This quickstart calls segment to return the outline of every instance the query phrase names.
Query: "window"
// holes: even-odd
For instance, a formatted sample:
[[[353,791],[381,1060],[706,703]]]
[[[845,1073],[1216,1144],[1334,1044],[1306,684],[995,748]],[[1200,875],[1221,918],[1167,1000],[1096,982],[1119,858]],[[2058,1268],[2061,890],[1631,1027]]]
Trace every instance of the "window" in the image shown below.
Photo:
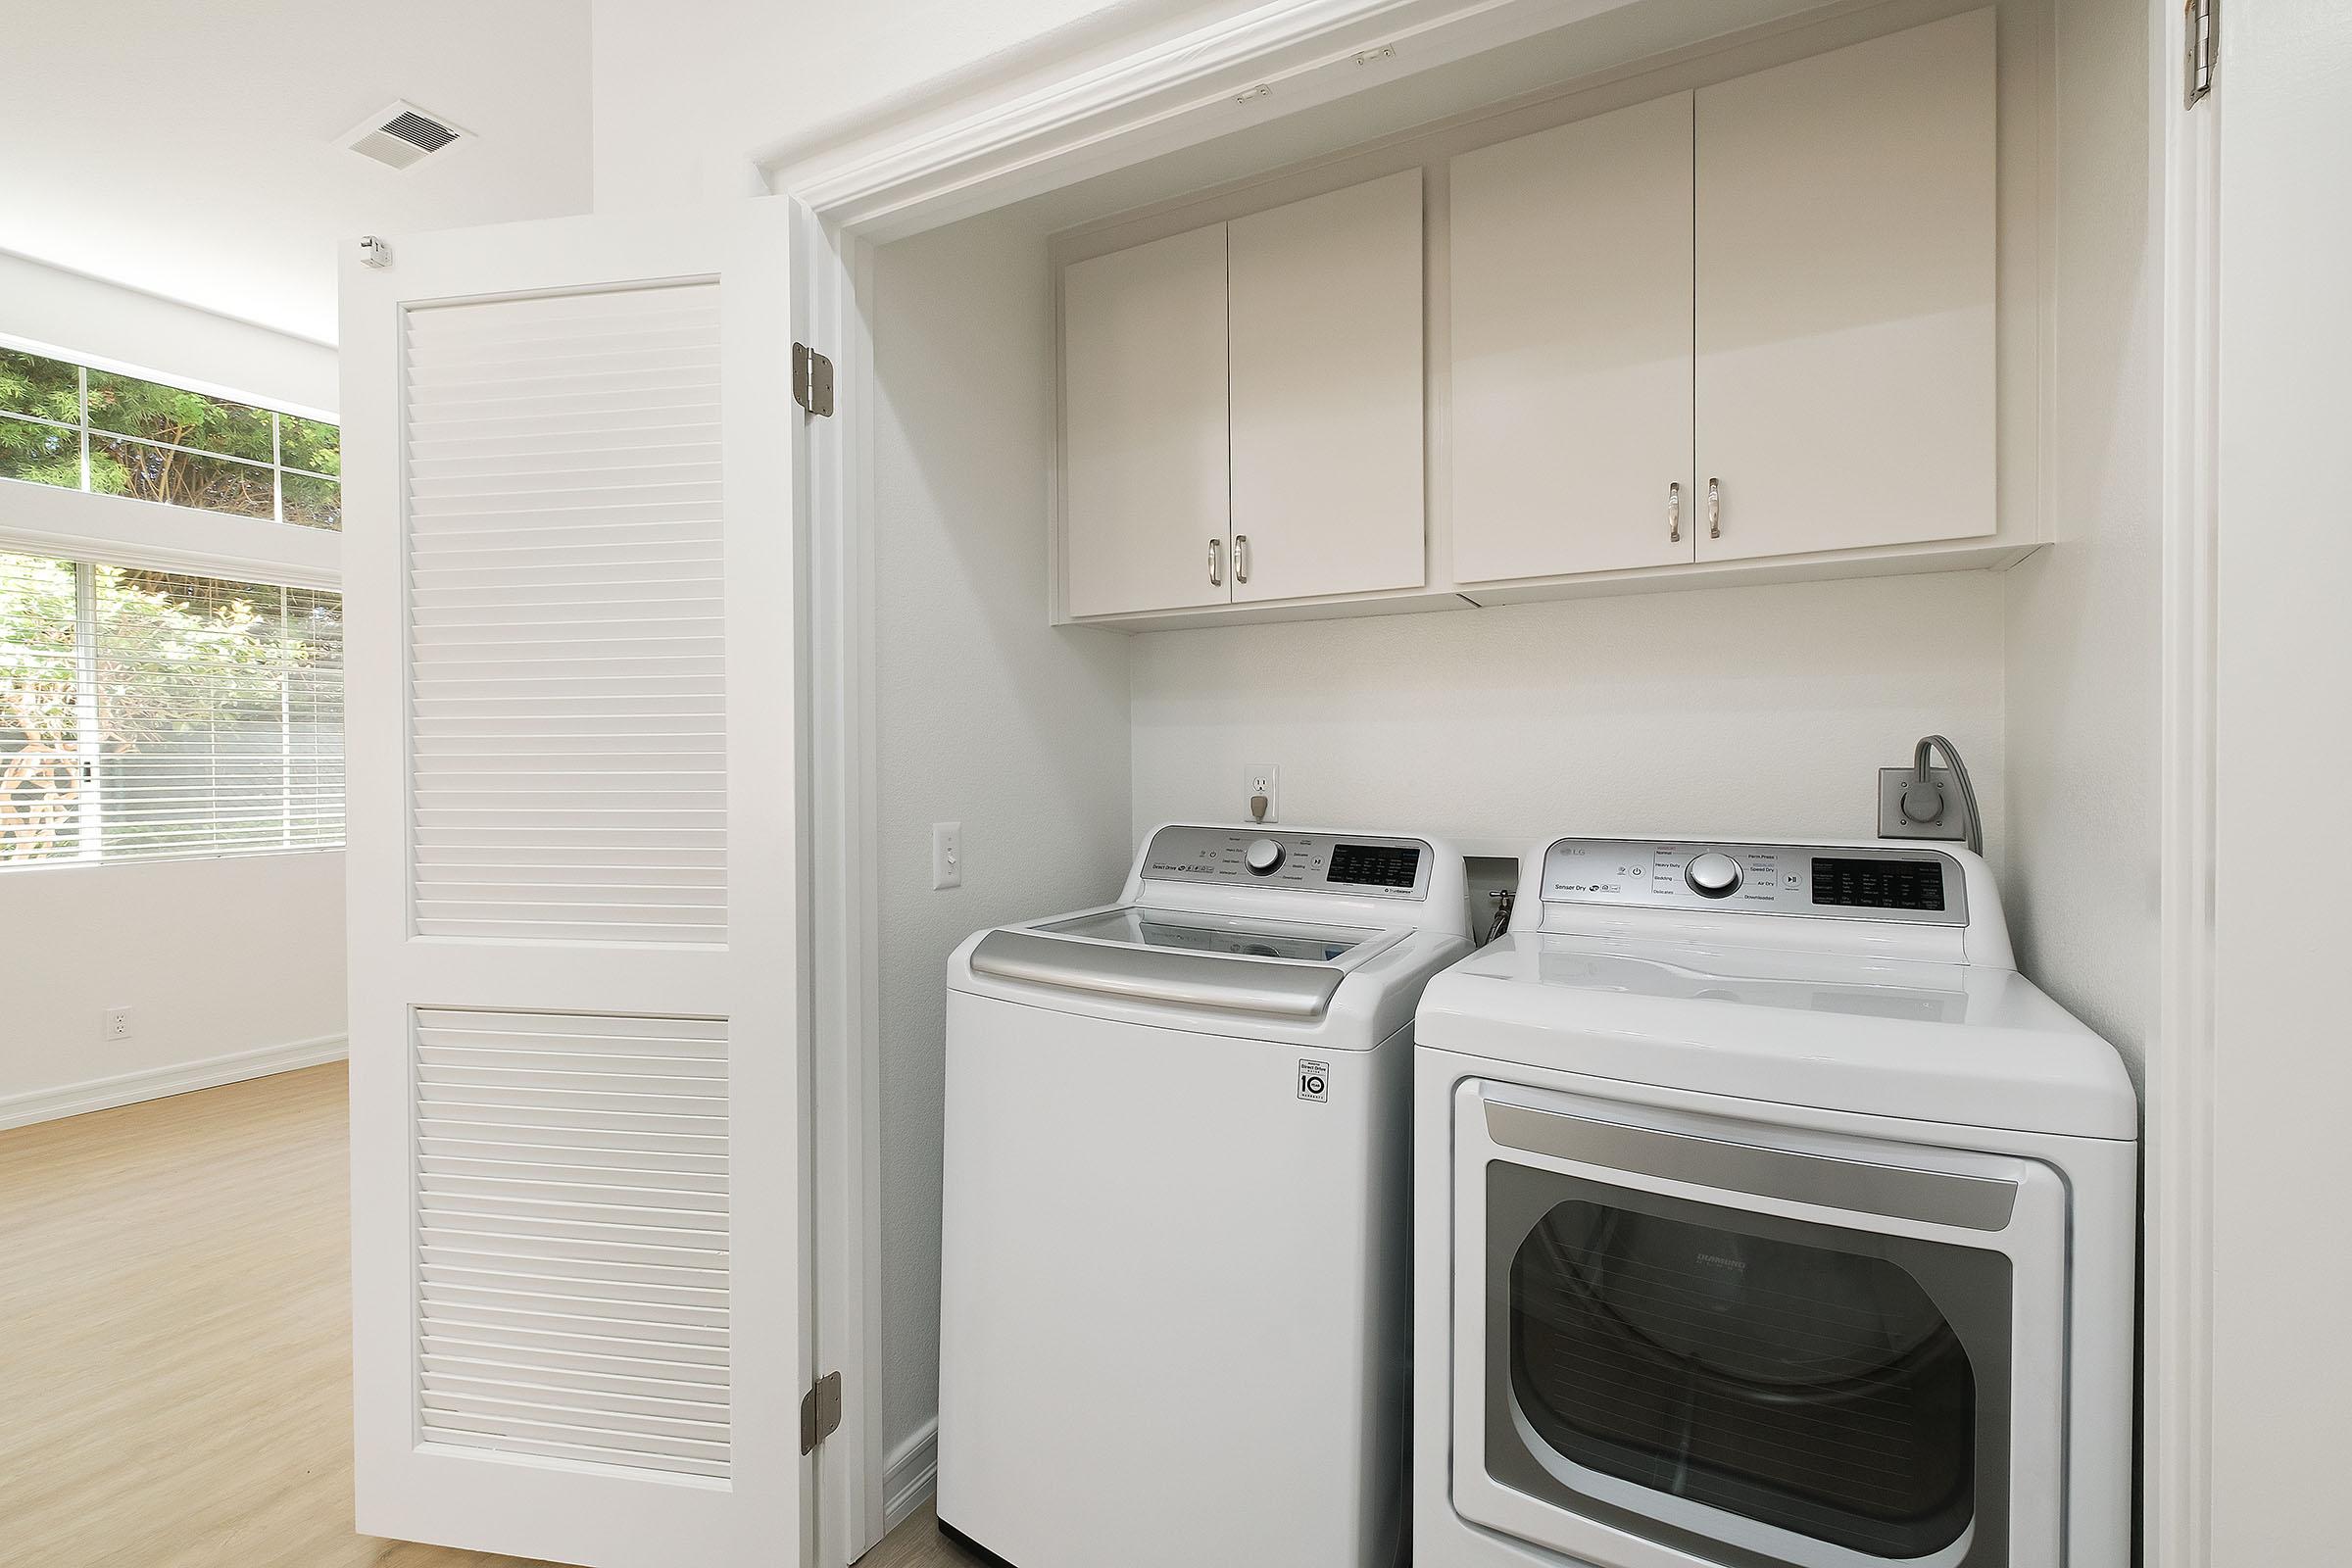
[[[162,383],[14,350],[0,349],[0,477],[83,491],[106,493],[323,529],[341,528],[338,426]]]
[[[341,604],[333,593],[49,558],[0,554],[0,867],[35,862],[204,856],[337,846],[343,841]]]

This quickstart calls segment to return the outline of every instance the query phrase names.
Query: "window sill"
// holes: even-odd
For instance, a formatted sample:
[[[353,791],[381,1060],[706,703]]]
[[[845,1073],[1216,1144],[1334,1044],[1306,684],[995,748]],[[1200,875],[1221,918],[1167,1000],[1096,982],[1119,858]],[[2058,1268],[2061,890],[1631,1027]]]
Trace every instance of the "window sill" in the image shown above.
[[[337,590],[341,586],[343,546],[340,532],[236,516],[119,496],[76,491],[0,478],[0,550],[121,564],[254,581]]]
[[[320,856],[343,856],[345,844],[205,852],[166,856],[106,858],[68,857],[0,864],[0,885],[43,873],[66,874],[157,867],[180,867],[225,861],[248,861]]]

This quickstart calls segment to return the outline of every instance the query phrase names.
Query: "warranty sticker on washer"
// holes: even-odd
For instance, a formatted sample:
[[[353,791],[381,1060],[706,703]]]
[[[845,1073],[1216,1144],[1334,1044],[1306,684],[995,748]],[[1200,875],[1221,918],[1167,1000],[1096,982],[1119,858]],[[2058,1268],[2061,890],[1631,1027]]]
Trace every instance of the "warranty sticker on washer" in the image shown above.
[[[1299,1099],[1319,1102],[1328,1102],[1330,1064],[1324,1061],[1303,1060],[1298,1063],[1298,1092]]]

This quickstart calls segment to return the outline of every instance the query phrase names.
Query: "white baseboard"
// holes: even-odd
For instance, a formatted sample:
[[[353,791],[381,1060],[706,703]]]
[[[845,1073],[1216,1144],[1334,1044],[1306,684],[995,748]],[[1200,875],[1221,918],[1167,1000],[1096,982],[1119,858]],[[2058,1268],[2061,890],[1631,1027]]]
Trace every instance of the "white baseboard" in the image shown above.
[[[899,1445],[887,1456],[883,1481],[885,1534],[918,1509],[932,1494],[936,1486],[938,1423],[934,1416]]]
[[[0,1130],[184,1093],[341,1059],[349,1054],[347,1037],[339,1035],[274,1046],[0,1098]]]

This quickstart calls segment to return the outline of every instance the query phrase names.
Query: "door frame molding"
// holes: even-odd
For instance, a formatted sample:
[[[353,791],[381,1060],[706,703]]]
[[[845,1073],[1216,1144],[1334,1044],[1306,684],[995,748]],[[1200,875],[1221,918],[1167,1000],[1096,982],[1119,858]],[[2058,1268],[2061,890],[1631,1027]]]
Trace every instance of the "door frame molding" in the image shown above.
[[[2217,803],[2216,798],[2219,305],[2221,83],[2195,108],[2183,108],[2180,83],[2182,9],[2178,0],[2150,0],[2152,169],[2162,241],[2162,427],[2160,433],[2162,542],[2160,894],[2158,1025],[2147,1067],[2143,1192],[2142,1529],[2148,1568],[2206,1568],[2211,1559],[2211,1462],[2214,1152]]]
[[[1077,53],[1009,91],[952,79],[858,123],[746,149],[747,188],[794,196],[813,215],[806,318],[836,368],[836,416],[810,420],[807,600],[812,1045],[810,1112],[815,1366],[846,1374],[841,1429],[817,1457],[816,1568],[850,1564],[929,1494],[906,1455],[886,1453],[881,1424],[878,880],[872,471],[872,258],[878,246],[1325,103],[1600,13],[1617,0],[1269,0],[1249,12],[1110,55]],[[2164,280],[2162,890],[2160,1027],[2147,1083],[2143,1521],[2150,1568],[2205,1568],[2211,1187],[2213,758],[2214,343],[2218,89],[2194,114],[2180,109],[2179,0],[2150,0],[2154,194],[2166,236]],[[1078,50],[1084,39],[1066,32],[1039,45]]]
[[[811,940],[810,1190],[805,1207],[813,1232],[815,1367],[845,1374],[841,1425],[818,1453],[813,1561],[821,1568],[850,1564],[930,1495],[929,1478],[887,1449],[881,1423],[878,877],[871,413],[873,255],[878,246],[1325,103],[1609,10],[1624,0],[1268,0],[1250,11],[1104,57],[1099,52],[1044,67],[1024,89],[990,91],[953,79],[858,126],[748,148],[745,188],[794,197],[809,214],[807,275],[796,277],[816,348],[835,362],[836,415],[808,418],[809,537],[806,540],[808,925]]]

